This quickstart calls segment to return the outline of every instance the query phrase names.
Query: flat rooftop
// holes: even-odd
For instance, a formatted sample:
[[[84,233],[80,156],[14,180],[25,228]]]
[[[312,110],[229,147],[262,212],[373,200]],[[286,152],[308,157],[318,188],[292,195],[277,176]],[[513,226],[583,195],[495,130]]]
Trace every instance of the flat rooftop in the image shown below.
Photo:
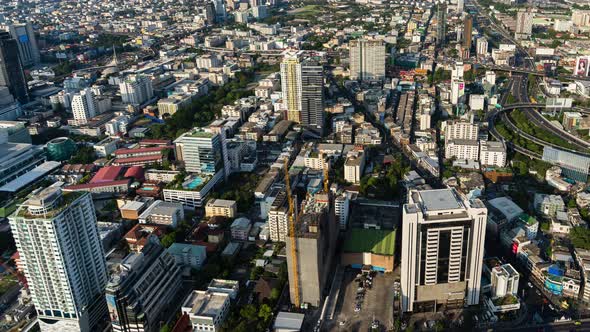
[[[196,316],[202,316],[214,318],[220,314],[224,304],[228,300],[229,294],[225,293],[214,292],[204,291],[193,291],[193,293],[188,296],[183,305],[184,308],[190,308],[190,314]]]
[[[349,233],[344,244],[344,251],[358,253],[370,252],[374,254],[393,256],[395,252],[395,230],[385,230],[369,229],[353,228]]]
[[[434,190],[417,191],[419,199],[422,203],[425,210],[432,211],[445,210],[458,209],[463,208],[462,202],[458,199],[453,190],[449,189],[436,189]]]

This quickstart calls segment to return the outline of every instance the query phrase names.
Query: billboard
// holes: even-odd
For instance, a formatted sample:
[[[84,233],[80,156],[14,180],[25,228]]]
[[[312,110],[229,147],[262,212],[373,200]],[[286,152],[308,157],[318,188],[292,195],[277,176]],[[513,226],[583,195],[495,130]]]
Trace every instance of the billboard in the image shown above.
[[[106,296],[106,300],[110,319],[113,326],[114,325],[119,326],[120,324],[115,297],[113,295],[107,294]]]
[[[578,57],[576,61],[575,69],[574,71],[574,75],[581,76],[588,76],[588,72],[589,58],[587,57]]]

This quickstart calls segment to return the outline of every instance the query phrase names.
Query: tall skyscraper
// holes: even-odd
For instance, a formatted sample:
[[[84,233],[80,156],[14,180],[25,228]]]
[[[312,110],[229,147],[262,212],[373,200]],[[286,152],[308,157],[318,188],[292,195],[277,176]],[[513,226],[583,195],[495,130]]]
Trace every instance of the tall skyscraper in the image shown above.
[[[0,31],[0,86],[7,86],[12,96],[21,102],[26,102],[28,99],[28,89],[24,73],[22,64],[19,57],[17,41],[7,32]]]
[[[40,63],[40,54],[37,43],[32,24],[29,20],[25,23],[17,23],[9,25],[9,31],[11,36],[17,41],[18,45],[18,49],[20,56],[21,61],[23,66],[28,66]]]
[[[147,101],[153,97],[153,88],[151,80],[147,77],[142,75],[135,75],[128,77],[125,81],[120,83],[119,86],[122,99],[123,103],[128,103],[134,105],[140,105]]]
[[[226,8],[224,0],[213,0],[216,16],[215,22],[223,22],[226,20],[227,16]]]
[[[284,104],[287,111],[287,119],[299,123],[311,130],[318,133],[323,133],[324,119],[323,72],[323,66],[317,63],[317,61],[305,56],[304,51],[292,52],[287,51],[281,66],[281,80]]]
[[[385,54],[385,43],[381,40],[376,40],[359,39],[350,41],[349,47],[350,59],[350,78],[354,80],[370,81],[385,80],[385,63],[386,59]]]
[[[71,105],[72,110],[74,119],[78,121],[78,123],[83,124],[92,118],[97,114],[97,101],[94,94],[90,88],[86,88],[73,96],[72,98]]]
[[[516,39],[527,39],[531,36],[532,32],[532,28],[533,14],[532,10],[530,9],[522,9],[517,12],[515,36]]]
[[[102,245],[97,226],[95,211],[90,193],[84,192],[62,192],[61,187],[52,186],[32,192],[28,198],[9,218],[11,228],[16,244],[40,325],[42,331],[59,331],[63,332],[78,331],[101,331],[107,319],[107,308],[105,298],[105,286],[107,282],[106,264]]]
[[[111,324],[114,331],[129,332],[158,331],[161,325],[169,322],[180,308],[179,292],[181,285],[181,268],[175,261],[174,257],[160,245],[157,239],[150,238],[147,243],[140,252],[132,252],[116,267],[109,280],[106,287],[106,298]]]
[[[444,3],[439,3],[437,7],[437,44],[442,47],[445,43],[447,26],[446,18],[447,14],[447,7],[446,3],[442,2]]]
[[[469,57],[469,53],[471,48],[472,40],[473,21],[472,16],[468,15],[464,18],[464,22],[463,27],[464,25],[463,34],[463,39],[462,44],[463,48],[467,54],[467,57]]]
[[[454,189],[438,189],[436,190],[411,191],[408,197],[408,203],[403,206],[403,213],[401,267],[401,286],[402,308],[403,312],[439,310],[441,306],[461,308],[465,305],[474,305],[479,303],[487,214],[487,209],[481,201],[462,198]]]

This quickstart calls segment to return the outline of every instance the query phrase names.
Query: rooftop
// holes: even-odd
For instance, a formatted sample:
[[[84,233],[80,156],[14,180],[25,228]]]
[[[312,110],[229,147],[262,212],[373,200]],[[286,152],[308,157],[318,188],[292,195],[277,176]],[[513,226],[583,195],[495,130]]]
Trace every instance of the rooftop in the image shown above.
[[[369,229],[353,228],[350,232],[344,244],[344,252],[352,252],[359,253],[370,252],[375,254],[393,256],[395,249],[395,230],[385,230]]]
[[[183,303],[183,308],[188,308],[191,315],[198,316],[202,316],[214,318],[219,315],[226,301],[229,301],[229,294],[225,293],[205,291],[200,291],[196,290],[191,293]]]
[[[304,318],[304,314],[285,312],[280,311],[277,316],[274,325],[275,330],[282,329],[293,331],[300,331],[303,323]]]
[[[463,208],[462,204],[452,189],[437,189],[435,190],[431,190],[419,191],[417,192],[419,199],[422,203],[425,210],[432,211],[444,210],[457,209]]]

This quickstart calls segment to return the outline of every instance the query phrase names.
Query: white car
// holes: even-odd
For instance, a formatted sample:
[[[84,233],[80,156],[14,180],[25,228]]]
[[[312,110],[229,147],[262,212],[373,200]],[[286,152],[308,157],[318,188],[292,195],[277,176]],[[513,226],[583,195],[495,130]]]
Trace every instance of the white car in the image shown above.
[[[533,288],[533,285],[529,282],[528,281],[527,285],[529,288]]]

